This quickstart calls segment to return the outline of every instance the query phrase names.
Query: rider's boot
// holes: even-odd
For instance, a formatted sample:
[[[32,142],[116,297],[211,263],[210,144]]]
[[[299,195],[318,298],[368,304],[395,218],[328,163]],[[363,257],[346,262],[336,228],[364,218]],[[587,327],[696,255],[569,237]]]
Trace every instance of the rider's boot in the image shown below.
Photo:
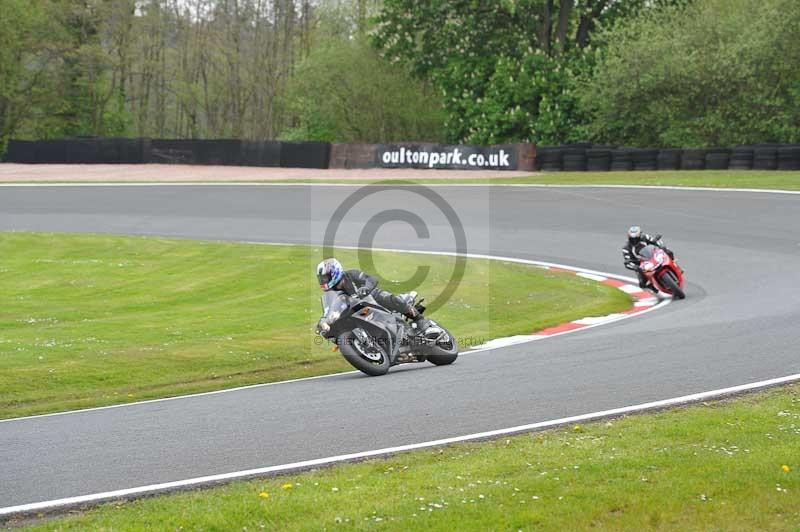
[[[426,318],[413,307],[411,307],[409,311],[405,314],[413,323],[417,333],[424,332],[430,325],[430,321]]]

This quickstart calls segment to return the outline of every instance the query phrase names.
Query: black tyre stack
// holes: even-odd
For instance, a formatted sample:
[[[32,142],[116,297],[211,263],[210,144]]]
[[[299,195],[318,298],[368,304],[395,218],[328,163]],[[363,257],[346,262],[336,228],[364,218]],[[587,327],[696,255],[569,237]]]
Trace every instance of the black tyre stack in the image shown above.
[[[657,164],[658,150],[654,149],[638,149],[632,151],[632,157],[634,168],[634,170],[641,171],[652,171],[657,169]]]
[[[728,169],[730,157],[730,150],[726,148],[712,148],[707,151],[706,155],[705,168],[708,170],[723,170]]]
[[[703,149],[684,149],[682,154],[681,163],[681,170],[703,170],[705,167],[705,161],[707,150]]]
[[[679,149],[660,149],[656,159],[658,170],[679,170],[681,166],[681,159],[683,150]]]
[[[581,172],[587,170],[587,157],[586,150],[591,147],[591,143],[585,142],[566,145],[563,150],[563,171]]]
[[[761,145],[757,145],[754,150],[754,156],[753,169],[760,170],[776,170],[778,165],[777,152],[777,146],[770,144],[763,144]]]
[[[754,160],[754,148],[751,146],[739,146],[732,150],[729,162],[728,169],[735,170],[748,170],[753,168]]]
[[[611,165],[611,171],[629,171],[633,170],[634,164],[633,166],[632,150],[628,148],[619,148],[611,151],[612,158]]]
[[[800,145],[793,145],[791,146],[786,146],[778,148],[777,153],[777,170],[800,170]]]
[[[561,171],[563,168],[563,159],[564,153],[563,148],[552,146],[545,146],[537,149],[536,164],[537,169],[547,172],[552,171]]]
[[[611,147],[598,145],[586,150],[587,164],[587,170],[591,172],[602,171],[610,171],[612,160]]]

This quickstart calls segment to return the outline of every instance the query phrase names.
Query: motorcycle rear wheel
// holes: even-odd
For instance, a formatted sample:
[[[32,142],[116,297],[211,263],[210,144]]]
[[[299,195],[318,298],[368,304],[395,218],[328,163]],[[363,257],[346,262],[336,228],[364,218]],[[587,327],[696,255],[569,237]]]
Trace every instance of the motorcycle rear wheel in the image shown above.
[[[662,274],[659,280],[663,285],[675,298],[680,300],[685,299],[685,294],[682,289],[678,285],[677,280],[674,275],[671,271],[667,271]]]
[[[386,374],[389,370],[391,364],[388,356],[383,349],[379,346],[368,347],[361,344],[352,332],[342,334],[338,338],[338,343],[340,352],[347,362],[351,364],[354,368],[370,376],[380,376]],[[374,361],[370,356],[375,358]]]
[[[452,335],[450,332],[442,328],[448,336],[449,340],[445,342],[438,342],[434,345],[427,348],[425,353],[428,361],[435,365],[439,366],[450,365],[458,358],[459,350],[458,342]]]

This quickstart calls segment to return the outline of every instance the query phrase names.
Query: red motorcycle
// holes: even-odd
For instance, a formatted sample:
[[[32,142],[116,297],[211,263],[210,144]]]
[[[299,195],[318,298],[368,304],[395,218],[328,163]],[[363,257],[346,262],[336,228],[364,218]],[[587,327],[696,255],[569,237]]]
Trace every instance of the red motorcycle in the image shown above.
[[[648,245],[638,252],[641,270],[651,285],[660,291],[671,295],[677,299],[685,299],[685,294],[683,290],[684,284],[683,271],[667,253],[662,249],[653,245]]]

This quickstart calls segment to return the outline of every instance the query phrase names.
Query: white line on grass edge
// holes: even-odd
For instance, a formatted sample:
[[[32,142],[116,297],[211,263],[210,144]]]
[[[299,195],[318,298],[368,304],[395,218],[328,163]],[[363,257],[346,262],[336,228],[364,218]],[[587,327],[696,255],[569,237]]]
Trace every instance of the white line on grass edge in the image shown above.
[[[0,187],[157,187],[168,186],[187,187],[213,186],[292,187],[354,187],[377,186],[445,188],[495,187],[516,188],[578,188],[668,190],[714,192],[759,193],[793,195],[800,195],[800,191],[777,189],[708,187],[655,185],[576,184],[508,183],[431,183],[420,182],[400,183],[392,182],[396,179],[402,181],[402,178],[391,178],[383,181],[378,180],[359,183],[289,182],[155,182],[56,182],[46,183],[34,182],[0,183]]]
[[[147,404],[221,394],[250,389],[308,381],[358,373],[354,371],[328,374],[295,379],[257,384],[204,392],[97,407],[4,419],[0,419],[0,424],[42,418],[84,413],[103,410],[131,407]],[[454,252],[449,252],[379,248],[372,248],[373,251],[442,256],[464,256],[468,258],[490,260],[515,263],[544,268],[553,267],[588,275],[601,276],[638,284],[638,280],[625,276],[554,263],[533,260],[472,253],[461,254]],[[545,336],[532,335],[524,341],[516,342],[515,345],[578,332],[641,315],[663,307],[670,303],[672,299],[663,299],[655,306],[634,314],[624,314],[604,322],[585,326],[579,329],[570,330]],[[224,241],[243,244],[267,246],[293,246],[316,247],[312,244],[280,243],[249,241]],[[511,346],[499,345],[464,352],[460,355],[483,353]],[[335,246],[340,249],[359,250],[358,246]]]
[[[584,421],[589,421],[690,403],[792,382],[800,380],[800,373],[788,376],[662,400],[518,426],[419,443],[386,448],[260,468],[125,489],[8,507],[0,509],[0,516],[27,513],[55,508],[80,505],[150,493],[162,492],[181,488],[194,487],[226,481],[312,468],[340,462],[353,461],[469,441],[492,438]]]

